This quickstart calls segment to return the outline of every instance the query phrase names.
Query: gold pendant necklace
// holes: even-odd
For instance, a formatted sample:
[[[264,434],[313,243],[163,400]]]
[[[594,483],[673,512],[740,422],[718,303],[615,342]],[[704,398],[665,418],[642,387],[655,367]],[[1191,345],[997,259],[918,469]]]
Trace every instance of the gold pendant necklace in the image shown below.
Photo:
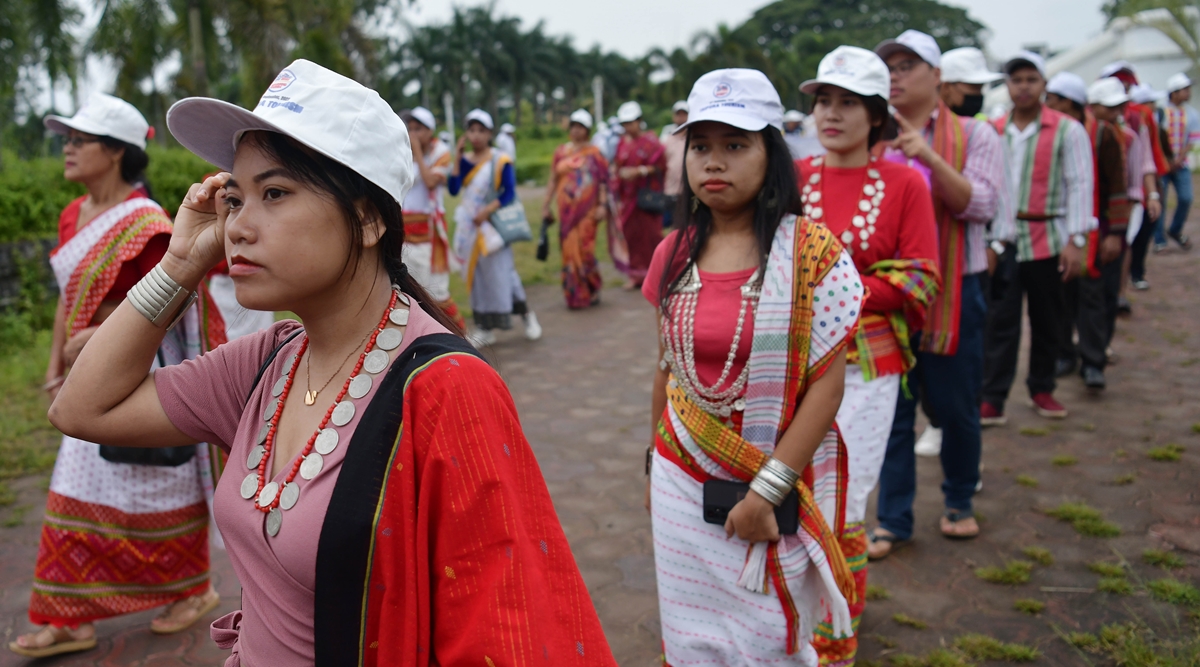
[[[320,389],[314,391],[311,387],[311,360],[312,352],[311,347],[308,351],[308,356],[306,360],[306,386],[307,390],[304,397],[304,405],[309,406],[314,405],[320,392],[324,390],[340,372],[350,358],[366,341],[375,329],[371,328],[356,347],[352,349],[335,372],[325,383]]]

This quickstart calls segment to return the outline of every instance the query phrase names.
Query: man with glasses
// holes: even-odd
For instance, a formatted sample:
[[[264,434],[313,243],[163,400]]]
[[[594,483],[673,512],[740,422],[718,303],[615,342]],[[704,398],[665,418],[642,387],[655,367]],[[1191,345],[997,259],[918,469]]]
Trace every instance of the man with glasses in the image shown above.
[[[943,289],[927,312],[924,329],[919,336],[918,363],[908,376],[909,392],[901,392],[882,470],[877,514],[880,525],[870,536],[869,558],[886,558],[895,544],[912,538],[916,475],[914,447],[916,407],[924,391],[928,405],[944,431],[940,457],[945,478],[942,487],[946,510],[940,524],[946,538],[973,538],[980,532],[970,504],[978,483],[981,442],[979,400],[982,379],[985,306],[981,277],[993,261],[986,241],[986,226],[994,217],[1004,221],[1006,179],[1002,148],[995,132],[985,124],[956,114],[939,98],[941,52],[934,38],[910,29],[894,40],[883,41],[875,50],[891,71],[890,99],[901,132],[884,154],[884,159],[902,161],[928,175],[938,228]],[[996,229],[992,234],[1007,239],[1005,229]]]

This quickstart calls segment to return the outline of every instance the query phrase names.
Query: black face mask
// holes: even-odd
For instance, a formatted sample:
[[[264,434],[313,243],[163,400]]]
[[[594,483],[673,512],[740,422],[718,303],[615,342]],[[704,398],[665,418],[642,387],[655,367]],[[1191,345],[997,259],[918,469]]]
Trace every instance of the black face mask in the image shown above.
[[[963,102],[958,106],[952,108],[953,112],[960,116],[973,117],[982,111],[984,100],[983,94],[973,95],[969,94],[963,96]]]

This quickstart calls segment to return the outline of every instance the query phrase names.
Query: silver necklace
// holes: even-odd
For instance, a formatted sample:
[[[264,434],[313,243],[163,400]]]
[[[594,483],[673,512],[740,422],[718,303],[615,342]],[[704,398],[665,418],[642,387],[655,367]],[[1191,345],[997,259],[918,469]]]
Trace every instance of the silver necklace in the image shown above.
[[[856,237],[858,248],[865,251],[869,248],[869,239],[876,231],[875,225],[880,213],[880,205],[884,198],[885,184],[878,169],[869,166],[867,170],[857,214],[852,217],[850,226],[842,232],[841,239],[848,252],[853,255]],[[817,188],[822,185],[824,160],[819,157],[812,161],[813,166],[821,170],[811,175],[802,189],[802,201],[804,214],[812,220],[820,222],[824,216],[822,190]]]
[[[747,315],[754,318],[761,290],[760,270],[756,269],[747,282],[740,287],[741,299],[732,343],[720,376],[712,386],[705,386],[700,380],[695,361],[695,318],[698,295],[702,286],[697,265],[693,262],[688,270],[686,280],[668,300],[671,317],[664,321],[662,335],[665,351],[659,367],[665,370],[670,367],[676,380],[682,382],[682,387],[689,400],[709,413],[728,419],[734,411],[745,411],[744,391],[748,381],[749,363],[745,364],[736,379],[724,390],[719,389],[727,381],[735,361]]]

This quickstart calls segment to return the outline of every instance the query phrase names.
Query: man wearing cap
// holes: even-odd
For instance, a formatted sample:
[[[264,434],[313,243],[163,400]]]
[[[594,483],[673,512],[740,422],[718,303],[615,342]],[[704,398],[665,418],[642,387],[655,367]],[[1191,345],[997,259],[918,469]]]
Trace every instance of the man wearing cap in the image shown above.
[[[1146,128],[1145,136],[1158,137],[1158,126],[1152,106],[1134,102],[1126,105],[1125,114],[1125,122],[1136,132],[1143,135],[1142,128]],[[1121,81],[1128,92],[1139,83],[1134,67],[1125,60],[1117,60],[1103,68],[1098,78],[1114,77]],[[1158,177],[1165,176],[1170,169],[1170,164],[1161,146],[1155,142],[1150,145]],[[1158,211],[1158,201],[1156,193],[1151,199],[1155,204],[1153,208]],[[1157,183],[1153,189],[1147,188],[1147,192],[1157,193]]]
[[[403,213],[405,232],[403,258],[414,278],[420,283],[455,322],[465,330],[465,322],[451,295],[449,286],[450,272],[458,267],[449,252],[450,240],[444,212],[444,189],[452,166],[450,148],[435,136],[436,119],[430,110],[420,106],[400,116],[405,121],[410,137],[414,162],[419,171],[413,187],[403,201]]]
[[[689,109],[686,101],[680,100],[675,103],[672,108],[672,123],[663,126],[660,132],[660,141],[665,142],[667,138],[673,134],[676,128],[687,122]]]
[[[500,152],[509,156],[515,164],[516,160],[515,131],[515,127],[509,123],[505,123],[500,126],[499,132],[494,141],[495,146]]]
[[[1186,250],[1191,246],[1189,239],[1182,232],[1192,201],[1192,184],[1189,155],[1193,144],[1200,135],[1200,120],[1195,109],[1189,105],[1191,81],[1186,74],[1178,73],[1169,78],[1167,83],[1168,103],[1159,113],[1160,122],[1166,132],[1173,157],[1169,164],[1169,172],[1163,177],[1161,191],[1165,195],[1169,184],[1176,190],[1177,204],[1169,230],[1164,230],[1166,219],[1165,205],[1155,225],[1154,232],[1156,251],[1166,248],[1168,236]]]
[[[1008,89],[1014,108],[1009,115],[995,122],[1004,144],[1010,175],[1009,197],[1014,203],[1013,217],[1008,221],[1016,230],[1016,241],[1004,252],[1000,269],[1013,278],[989,311],[985,345],[982,425],[1005,424],[1004,405],[1015,377],[1021,335],[1022,303],[1027,297],[1031,336],[1029,369],[1026,382],[1036,413],[1048,418],[1064,418],[1068,412],[1054,397],[1056,364],[1065,314],[1063,283],[1077,278],[1082,266],[1089,233],[1095,229],[1092,152],[1086,130],[1080,123],[1042,103],[1046,85],[1044,60],[1039,55],[1024,50],[1005,64]]]
[[[1106,351],[1115,323],[1122,257],[1130,207],[1127,191],[1129,182],[1125,149],[1134,135],[1117,123],[1129,98],[1120,81],[1114,78],[1101,79],[1088,88],[1079,76],[1063,71],[1047,82],[1047,105],[1084,124],[1092,151],[1094,188],[1093,209],[1099,228],[1090,234],[1084,269],[1079,279],[1064,284],[1064,295],[1067,308],[1060,336],[1060,354],[1056,368],[1056,376],[1067,375],[1075,369],[1078,360],[1082,359],[1081,375],[1087,388],[1100,390],[1105,388],[1104,369],[1107,363]],[[1073,341],[1073,333],[1078,330],[1078,349]]]
[[[1000,74],[989,70],[984,52],[972,47],[964,47],[948,51],[941,56],[941,82],[940,97],[958,116],[979,117],[983,109],[984,97],[984,87],[1003,78]]]

